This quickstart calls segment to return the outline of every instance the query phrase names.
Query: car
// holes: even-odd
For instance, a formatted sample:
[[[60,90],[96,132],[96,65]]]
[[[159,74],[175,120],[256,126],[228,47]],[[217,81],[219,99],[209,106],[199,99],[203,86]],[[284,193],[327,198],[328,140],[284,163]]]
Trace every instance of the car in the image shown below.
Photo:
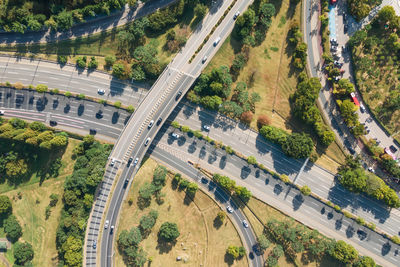
[[[254,253],[252,252],[249,253],[249,257],[252,261],[254,258]]]
[[[5,113],[5,111],[4,110],[0,110],[0,115],[4,115]]]
[[[136,165],[138,163],[139,159],[138,156],[133,163],[133,165]]]
[[[178,139],[180,137],[177,133],[173,133],[170,135],[174,138]]]
[[[204,125],[203,128],[204,130],[209,131],[210,130],[210,126],[208,125]]]
[[[372,172],[370,173],[375,173],[375,171],[372,167],[368,167],[368,171]]]
[[[214,42],[213,45],[216,46],[217,46],[221,39],[221,38],[219,35]]]
[[[90,135],[94,135],[98,132],[94,129],[90,129],[89,131]]]
[[[148,129],[149,129],[153,126],[154,122],[154,120],[151,120],[148,125]]]
[[[338,61],[334,61],[334,65],[339,68],[343,66],[343,63],[342,63]]]
[[[114,225],[113,224],[110,228],[110,234],[113,234],[114,229]]]
[[[361,102],[360,105],[360,110],[363,114],[366,110],[363,104]]]
[[[396,153],[398,149],[393,145],[392,145],[389,147],[392,152],[395,153]]]
[[[240,11],[238,11],[234,14],[233,19],[234,20],[236,20],[239,15],[240,15]]]
[[[95,239],[93,242],[92,248],[93,246],[93,249],[96,249],[97,245],[97,241]]]
[[[205,63],[207,59],[207,56],[204,56],[202,60],[202,63]]]
[[[106,220],[104,225],[104,229],[107,229],[109,225],[109,220]]]
[[[337,0],[332,0],[329,2],[333,5],[336,4]]]
[[[148,137],[145,142],[144,145],[145,146],[147,146],[149,143],[151,139],[152,138]]]
[[[98,112],[96,114],[96,118],[99,119],[103,118],[103,111],[102,110],[98,110]]]
[[[129,179],[127,178],[124,182],[124,183],[123,187],[126,188],[129,183]]]
[[[155,124],[160,125],[162,121],[162,117],[160,117],[157,121],[157,123]]]
[[[233,210],[231,206],[227,206],[227,210],[229,213],[233,213]]]
[[[100,89],[100,87],[97,91],[98,94],[100,95],[104,95],[105,94],[105,90],[104,89]]]
[[[342,45],[342,51],[345,52],[347,50],[346,45]]]
[[[246,220],[243,220],[242,222],[244,227],[246,228],[250,227],[249,226]]]
[[[110,165],[113,166],[115,165],[115,159],[113,159],[115,158],[111,159],[111,161]]]
[[[178,100],[182,95],[182,91],[178,91],[178,92],[175,99]]]
[[[336,44],[337,46],[337,40],[333,38],[330,40],[331,44]]]
[[[347,33],[348,29],[348,28],[347,24],[344,24],[344,33]]]
[[[57,124],[57,122],[53,120],[50,120],[49,124],[50,122],[50,126],[56,126]]]
[[[131,159],[130,157],[127,163],[127,167],[129,167],[133,160],[132,156]]]

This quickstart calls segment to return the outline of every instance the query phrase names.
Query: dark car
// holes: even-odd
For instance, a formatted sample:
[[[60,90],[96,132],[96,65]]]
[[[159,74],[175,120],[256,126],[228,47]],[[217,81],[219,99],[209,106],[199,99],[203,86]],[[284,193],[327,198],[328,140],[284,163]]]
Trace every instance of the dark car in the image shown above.
[[[201,181],[203,184],[207,184],[208,182],[208,178],[207,180],[204,176],[203,178],[202,176]]]
[[[125,189],[129,183],[129,179],[126,179],[123,186]]]
[[[127,163],[127,167],[129,167],[133,160],[133,158],[129,158],[129,159]]]
[[[161,124],[162,120],[161,116],[157,121],[156,125],[157,123],[157,126]]]
[[[393,145],[392,145],[389,147],[392,152],[395,153],[396,153],[398,149]]]
[[[367,233],[366,232],[362,230],[358,230],[357,233],[358,236],[360,240],[364,240],[367,236]]]
[[[95,135],[97,132],[95,129],[90,129],[90,135]]]
[[[252,261],[254,258],[254,253],[252,252],[249,253],[249,257]]]
[[[176,100],[178,100],[182,95],[182,91],[179,91],[176,96]]]
[[[348,29],[348,27],[345,23],[344,28],[344,33],[347,33]]]
[[[57,124],[57,122],[53,120],[50,121],[50,126],[56,126]]]

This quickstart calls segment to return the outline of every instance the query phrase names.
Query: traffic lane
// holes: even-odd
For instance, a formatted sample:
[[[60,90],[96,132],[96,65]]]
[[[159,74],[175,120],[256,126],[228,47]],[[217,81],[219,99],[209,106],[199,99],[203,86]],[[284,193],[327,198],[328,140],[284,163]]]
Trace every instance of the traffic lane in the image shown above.
[[[13,57],[11,62],[7,62],[5,57],[0,57],[3,61],[0,64],[0,72],[4,73],[2,79],[13,83],[18,82],[25,84],[45,84],[52,88],[58,88],[62,90],[83,93],[93,97],[105,99],[109,97],[114,98],[114,101],[119,100],[126,104],[130,104],[137,105],[143,96],[147,91],[144,84],[137,83],[131,84],[117,79],[107,74],[95,71],[92,72],[82,71],[71,66],[66,66],[62,68],[56,63],[36,61],[31,62],[26,60],[15,61]],[[97,95],[97,89],[106,89],[106,95]]]
[[[231,146],[234,149],[243,153],[247,156],[252,155],[259,155],[256,159],[267,167],[280,173],[289,174],[289,177],[294,178],[297,174],[304,162],[286,157],[283,153],[281,149],[263,140],[257,140],[256,133],[252,134],[251,130],[245,129],[245,130],[236,123],[229,120],[220,115],[204,110],[198,110],[190,105],[186,105],[180,104],[179,108],[175,110],[171,118],[176,120],[183,125],[188,125],[191,129],[200,130],[205,134],[216,140],[223,140],[223,144]],[[345,188],[336,185],[334,175],[314,164],[308,163],[301,176],[297,178],[297,183],[301,185],[308,185],[314,193],[343,207],[347,207],[351,208],[353,212],[374,220],[378,224],[388,223],[388,232],[394,235],[398,233],[393,227],[395,224],[400,223],[400,219],[394,216],[387,222],[388,213],[386,206],[380,202],[375,201],[367,196],[351,194]],[[204,132],[203,125],[211,125],[210,131]],[[260,155],[259,151],[269,151],[268,153]],[[226,127],[225,124],[232,125],[231,127]]]
[[[231,198],[218,186],[210,186],[212,182],[207,179],[207,185],[201,181],[202,174],[196,169],[190,165],[185,162],[178,159],[172,156],[167,152],[157,147],[152,146],[148,153],[150,154],[150,156],[165,163],[180,172],[184,175],[190,178],[200,185],[203,189],[214,195],[214,199],[222,205],[226,210],[229,205],[233,208],[233,213],[228,213],[235,221],[237,225],[238,230],[242,231],[242,235],[245,239],[245,247],[247,247],[248,254],[253,250],[253,246],[257,243],[256,238],[252,229],[250,225],[248,229],[243,227],[243,222],[246,218],[244,215]],[[253,259],[249,259],[252,263],[253,266],[262,266],[263,260],[261,256],[257,255]]]
[[[398,260],[394,255],[399,246],[386,239],[372,231],[366,230],[371,238],[367,241],[359,239],[357,235],[351,234],[352,232],[347,225],[355,225],[355,227],[361,227],[353,221],[344,217],[343,214],[337,214],[338,217],[342,217],[344,227],[336,220],[332,220],[334,215],[327,215],[322,214],[322,208],[329,210],[334,210],[318,200],[311,197],[304,197],[297,189],[283,183],[269,174],[254,168],[250,168],[245,160],[238,159],[234,160],[226,160],[225,166],[222,171],[238,182],[248,187],[251,191],[256,190],[260,190],[265,196],[273,196],[280,205],[276,208],[280,209],[284,207],[302,215],[306,214],[309,219],[321,225],[327,226],[338,234],[343,238],[354,242],[364,248],[371,250],[377,256],[381,257],[395,264],[395,259]],[[179,150],[180,160],[191,160],[195,162],[199,162],[201,165],[205,164],[205,168],[211,170],[216,170],[215,165],[209,162],[204,155],[202,160],[197,158],[200,156],[194,156],[186,151],[181,145]],[[175,154],[172,150],[172,143],[164,143],[161,139],[156,146],[163,146],[171,154]],[[250,171],[244,177],[237,177],[243,173],[243,170],[249,168]],[[214,156],[213,151],[215,148],[210,147],[210,156]],[[391,249],[387,253],[387,247],[386,243],[390,245]],[[263,200],[268,203],[268,197]],[[382,240],[381,243],[375,241]],[[379,254],[377,251],[383,251]]]
[[[69,101],[71,110],[67,115],[62,108],[58,109],[54,109],[50,107],[38,110],[33,100],[31,104],[24,104],[24,102],[28,100],[29,97],[35,97],[35,100],[43,98],[40,96],[34,96],[31,92],[22,90],[15,93],[15,90],[11,90],[0,88],[0,95],[9,94],[10,96],[6,102],[0,100],[0,107],[6,109],[6,115],[18,117],[30,120],[35,120],[49,123],[50,119],[56,121],[58,124],[87,130],[94,129],[99,133],[106,136],[112,136],[114,139],[118,137],[124,125],[124,121],[130,116],[127,112],[120,110],[118,115],[120,118],[117,123],[115,112],[117,112],[114,107],[108,107],[104,109],[102,118],[98,118],[94,119],[97,111],[88,109],[87,108],[85,116],[78,116],[76,110],[74,111],[80,101],[76,101],[74,105],[74,100],[67,100],[59,99],[59,101]],[[23,96],[23,101],[19,102],[15,101],[17,96]],[[49,94],[47,100],[53,100],[57,97]]]
[[[395,214],[390,214],[390,211],[381,203],[363,195],[351,194],[344,188],[337,183],[331,184],[326,195],[326,191],[321,190],[319,185],[316,176],[309,175],[307,167],[295,182],[300,185],[307,185],[312,188],[313,192],[320,196],[324,194],[325,198],[331,201],[332,203],[337,204],[343,208],[348,208],[353,213],[375,223],[381,229],[393,235],[397,235],[398,233],[396,227],[400,222],[399,217]],[[197,146],[204,147],[204,152],[202,147],[198,155],[206,159],[206,154],[200,155],[203,153],[210,153],[210,162],[219,168],[234,170],[238,168],[232,165],[233,169],[229,168],[230,163],[229,160],[238,161],[235,157],[230,157],[226,155],[226,152],[220,151],[216,151],[214,147],[204,141],[197,140],[184,137],[185,139],[174,140],[169,133],[176,131],[174,128],[170,128],[162,138],[164,142],[179,149],[181,151],[190,151],[195,154],[193,146]],[[252,168],[242,168],[239,173],[245,177]],[[226,162],[218,162],[218,159],[222,160],[225,157]],[[237,173],[233,170],[231,174],[235,175]],[[264,162],[258,161],[266,165]],[[312,181],[316,178],[316,182]]]

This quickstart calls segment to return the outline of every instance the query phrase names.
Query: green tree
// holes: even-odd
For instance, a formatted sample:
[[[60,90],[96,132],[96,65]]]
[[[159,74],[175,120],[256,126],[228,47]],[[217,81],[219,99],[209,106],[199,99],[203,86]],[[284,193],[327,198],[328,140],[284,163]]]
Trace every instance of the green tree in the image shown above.
[[[311,189],[306,185],[305,185],[300,189],[302,190],[300,190],[303,195],[308,196],[311,194]]]
[[[39,93],[46,93],[48,90],[48,86],[43,84],[38,84],[36,87],[36,91]]]
[[[222,104],[222,100],[219,96],[215,95],[211,96],[205,96],[200,99],[200,102],[205,108],[214,110],[218,110],[219,106]]]
[[[166,222],[161,225],[158,235],[162,240],[168,242],[172,242],[176,240],[180,235],[177,224],[176,223]]]
[[[223,211],[219,211],[217,214],[216,219],[218,222],[222,224],[225,220],[226,216],[226,213]]]
[[[130,105],[126,108],[127,112],[132,113],[134,112],[135,108],[131,105]]]
[[[140,224],[139,225],[142,230],[146,232],[147,231],[151,230],[154,226],[156,222],[157,216],[158,218],[158,214],[155,210],[155,213],[150,213],[146,215],[143,215],[140,220]]]
[[[202,18],[206,15],[207,11],[207,6],[203,4],[199,3],[195,5],[194,12],[197,18],[201,19]]]
[[[257,242],[258,246],[261,251],[265,251],[270,245],[271,243],[266,236],[262,234],[263,235],[258,236],[257,238]]]
[[[142,240],[142,236],[140,230],[136,227],[132,227],[129,231],[125,230],[123,230],[120,234],[118,238],[118,245],[121,250],[124,250],[132,246],[136,248],[141,241]]]
[[[256,158],[253,156],[249,156],[247,159],[247,163],[251,165],[255,165],[257,162]]]
[[[234,245],[229,245],[226,251],[226,254],[234,259],[238,259],[240,255],[239,254],[239,247],[233,246]]]
[[[189,183],[189,184],[186,190],[187,194],[188,194],[193,198],[195,195],[198,189],[198,185],[196,183],[192,183],[193,182]]]
[[[357,108],[357,107],[354,103],[347,99],[342,102],[339,104],[341,114],[345,121],[348,126],[353,126],[357,125],[358,120],[358,116],[356,112]]]
[[[180,126],[179,122],[175,121],[174,120],[171,124],[172,127],[177,129],[181,127]]]
[[[55,19],[56,22],[58,27],[57,28],[63,31],[71,28],[73,24],[73,20],[72,13],[64,10],[57,15]]]
[[[358,261],[353,265],[356,267],[375,267],[376,265],[376,264],[372,258],[367,256],[364,256],[360,257]]]
[[[4,221],[4,225],[3,223],[4,228],[4,232],[5,232],[7,237],[10,241],[14,243],[15,242],[22,236],[22,228],[19,223],[17,219],[14,215],[10,215]]]
[[[331,255],[336,259],[345,264],[350,264],[354,262],[358,257],[358,253],[353,246],[350,245],[341,240],[337,241],[333,248],[331,252]]]
[[[15,263],[20,265],[24,265],[32,260],[34,256],[34,252],[31,244],[27,242],[21,243],[23,242],[16,242],[14,245],[14,250],[13,254],[15,259]]]
[[[64,256],[65,264],[68,266],[79,266],[82,262],[82,242],[79,238],[72,236],[68,236],[68,237],[65,242],[62,246],[62,250],[65,252]]]
[[[305,158],[309,157],[314,147],[314,144],[311,138],[307,135],[303,133],[299,134],[300,133],[293,133],[286,138],[286,142],[282,143],[282,148],[285,154],[292,157],[297,158]]]
[[[114,107],[118,109],[121,108],[121,104],[122,105],[120,101],[116,101],[115,103],[114,101]]]
[[[348,189],[353,192],[362,192],[366,188],[367,182],[367,178],[363,169],[359,168],[357,169],[346,169],[342,171],[339,172],[341,176],[339,178],[339,182]]]
[[[106,62],[105,66],[109,68],[110,67],[114,65],[112,64],[114,64],[116,60],[115,56],[106,56],[105,59],[105,64]]]

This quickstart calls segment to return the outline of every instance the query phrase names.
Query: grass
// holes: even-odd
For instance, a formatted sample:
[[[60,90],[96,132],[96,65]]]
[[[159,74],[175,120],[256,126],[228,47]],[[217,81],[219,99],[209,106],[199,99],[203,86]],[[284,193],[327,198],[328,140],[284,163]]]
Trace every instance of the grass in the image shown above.
[[[289,0],[282,0],[280,8],[276,8],[277,14],[272,20],[271,26],[263,43],[259,46],[250,49],[249,60],[238,76],[237,81],[244,81],[248,84],[250,92],[256,91],[261,97],[261,101],[256,104],[255,115],[250,127],[256,128],[256,120],[259,115],[264,114],[268,115],[271,119],[271,125],[290,131],[307,132],[313,134],[313,130],[302,122],[292,116],[290,111],[289,96],[295,91],[297,83],[297,73],[291,68],[291,64],[293,49],[289,44],[287,37],[290,26],[294,23],[300,23],[301,9],[301,5],[291,6]],[[212,69],[224,65],[229,66],[231,65],[239,45],[230,35],[207,66],[205,71],[208,72]],[[326,149],[318,147],[317,150],[320,157],[316,163],[332,171],[336,172],[338,166],[343,163],[345,158],[342,150],[335,142]]]
[[[224,225],[217,229],[213,226],[216,215],[220,209],[211,198],[200,190],[196,194],[194,201],[185,202],[185,193],[177,190],[173,190],[171,186],[171,177],[168,178],[167,183],[162,192],[166,194],[165,201],[162,205],[158,205],[153,198],[151,206],[141,211],[137,206],[137,202],[138,190],[143,183],[152,179],[152,175],[157,163],[151,159],[147,159],[138,172],[130,189],[127,199],[122,205],[121,216],[119,221],[118,232],[138,225],[142,215],[146,214],[152,209],[157,210],[159,214],[157,222],[149,236],[140,243],[143,248],[153,260],[150,266],[177,266],[176,256],[188,257],[187,266],[228,266],[224,258],[226,249],[228,245],[232,245],[241,246],[241,241],[238,234],[230,221],[226,220]],[[177,223],[181,234],[176,243],[170,250],[157,246],[157,233],[161,224],[167,221]],[[122,256],[117,252],[115,262],[115,266],[124,266]],[[234,262],[233,266],[249,266],[245,257],[239,261]],[[131,197],[133,201],[132,206],[129,206],[128,201]]]
[[[245,208],[243,210],[250,223],[255,231],[256,235],[262,234],[264,228],[263,224],[264,224],[271,219],[275,219],[279,221],[283,221],[291,219],[290,217],[272,207],[257,199],[252,197]],[[303,257],[306,252],[297,254],[297,261],[299,264],[299,266],[306,266],[311,267],[318,266],[331,267],[340,266],[340,264],[334,259],[328,255],[324,256],[321,260],[309,262],[302,260],[308,257]],[[280,257],[278,264],[281,267],[291,267],[296,265],[288,258],[286,257]],[[272,245],[265,251],[264,258],[266,258],[270,252],[274,247],[274,245]],[[295,221],[295,224],[300,224],[299,222]],[[262,222],[261,224],[260,219]]]
[[[78,38],[71,40],[39,44],[17,45],[0,45],[0,54],[8,54],[57,61],[57,55],[67,55],[69,63],[75,64],[76,58],[83,55],[90,56],[95,56],[99,64],[99,69],[104,70],[105,60],[103,59],[107,56],[114,56],[118,54],[116,40],[118,32],[124,30],[124,26],[122,26],[117,28],[88,36]],[[153,40],[157,40],[158,46],[157,48],[160,65],[165,65],[170,62],[176,53],[172,53],[166,49],[163,49],[166,42],[166,32],[169,28],[160,33],[154,34],[147,34],[146,43],[148,43]],[[191,34],[192,25],[194,22],[192,11],[182,17],[181,21],[171,28],[176,31],[180,29],[187,28]]]
[[[63,167],[58,177],[49,179],[45,181],[40,186],[37,180],[35,183],[22,184],[16,189],[3,193],[12,199],[13,213],[18,219],[23,229],[23,235],[21,239],[32,244],[35,255],[33,261],[33,266],[55,266],[57,263],[57,252],[55,243],[57,226],[61,215],[63,186],[65,178],[72,173],[74,162],[71,158],[73,149],[79,140],[69,139],[69,144],[62,158]],[[56,206],[52,208],[51,214],[48,220],[45,220],[45,209],[49,203],[51,194],[59,194],[59,200]],[[14,261],[12,249],[5,254],[10,263]],[[4,236],[3,228],[1,230],[0,235]],[[18,194],[22,196],[20,200]]]

